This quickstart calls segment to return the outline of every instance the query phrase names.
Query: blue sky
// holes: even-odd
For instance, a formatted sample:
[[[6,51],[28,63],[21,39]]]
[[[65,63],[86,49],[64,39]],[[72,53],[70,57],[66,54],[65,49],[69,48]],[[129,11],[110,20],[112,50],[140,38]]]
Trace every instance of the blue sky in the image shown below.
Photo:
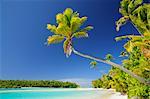
[[[84,25],[91,25],[95,28],[89,32],[89,38],[77,39],[73,41],[75,47],[78,51],[83,52],[95,56],[104,58],[106,54],[111,53],[115,58],[115,62],[120,63],[122,59],[118,57],[123,48],[124,41],[120,42],[115,42],[114,38],[120,35],[137,33],[137,32],[130,23],[121,28],[120,32],[116,32],[115,27],[115,21],[121,16],[118,11],[119,5],[120,0],[1,0],[0,7],[1,12],[0,17],[0,46],[1,44],[0,51],[0,79],[16,79],[23,80],[21,79],[34,80],[48,80],[57,79],[55,80],[64,79],[83,79],[88,81],[94,79],[100,78],[102,74],[100,71],[107,73],[111,66],[101,63],[98,64],[99,70],[90,69],[90,60],[81,57],[73,54],[67,59],[64,53],[62,47],[62,43],[60,44],[52,45],[47,47],[44,44],[48,36],[52,34],[46,28],[47,23],[55,24],[55,15],[60,12],[63,12],[65,8],[71,8],[74,10],[79,12],[81,16],[87,16],[88,20]]]

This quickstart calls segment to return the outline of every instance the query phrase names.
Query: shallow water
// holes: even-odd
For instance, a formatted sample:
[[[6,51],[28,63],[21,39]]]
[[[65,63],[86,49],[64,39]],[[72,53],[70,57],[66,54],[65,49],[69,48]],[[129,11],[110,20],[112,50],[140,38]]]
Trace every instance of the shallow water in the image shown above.
[[[102,90],[91,90],[85,89],[83,90],[73,89],[51,88],[22,88],[20,89],[0,89],[0,99],[97,99],[97,97],[99,97],[105,93],[106,95],[106,91]]]

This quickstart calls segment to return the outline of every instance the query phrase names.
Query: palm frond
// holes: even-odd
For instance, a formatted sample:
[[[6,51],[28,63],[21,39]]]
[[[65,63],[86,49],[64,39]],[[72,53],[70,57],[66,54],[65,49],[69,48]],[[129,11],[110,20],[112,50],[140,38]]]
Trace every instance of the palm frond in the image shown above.
[[[71,25],[71,23],[70,22],[72,17],[73,11],[71,8],[66,8],[66,9],[63,13],[64,16],[68,26],[69,28]]]
[[[55,25],[47,24],[47,29],[51,31],[52,33],[57,34],[56,26]]]
[[[87,19],[87,17],[80,17],[82,18],[76,17],[72,17],[71,20],[70,25],[71,23],[71,28],[72,32],[77,32],[75,31],[79,30],[82,25]],[[88,25],[87,30],[89,29],[90,31],[91,26],[89,26]]]
[[[96,68],[97,64],[97,62],[95,61],[91,61],[90,64],[91,65],[90,68]]]
[[[73,13],[73,10],[70,8],[66,8],[63,14],[66,15],[70,20]]]
[[[145,38],[150,40],[150,32],[148,33],[144,33],[144,36]]]
[[[130,41],[128,41],[128,42],[124,44],[124,48],[125,48],[127,52],[132,52],[133,48],[133,43]]]
[[[80,38],[84,37],[88,37],[88,33],[84,32],[77,32],[73,34],[73,37]]]
[[[79,13],[76,11],[77,12],[73,12],[72,17],[79,17]]]
[[[143,36],[131,35],[126,35],[124,36],[116,37],[115,40],[118,41],[129,38],[130,39],[136,40],[140,40],[142,37]]]
[[[149,47],[150,49],[150,45],[145,43],[146,42],[134,42],[133,45],[134,48],[135,46],[142,47]]]
[[[56,16],[56,20],[58,24],[61,23],[63,23],[64,19],[64,17],[62,13],[58,13]]]
[[[60,23],[57,28],[57,33],[62,34],[62,35],[67,37],[71,35],[71,30],[66,24]]]
[[[135,8],[143,2],[143,0],[131,0],[128,6],[128,13],[130,13],[135,10]]]
[[[125,16],[121,18],[116,22],[116,30],[119,31],[120,27],[125,24],[126,24],[126,23],[129,19],[129,17],[127,16]]]
[[[149,21],[150,19],[148,18],[150,10],[150,5],[146,4],[144,4],[135,9],[132,13],[132,15],[129,15],[131,20],[137,28],[141,34],[143,34],[149,32],[150,32],[150,28]]]
[[[147,20],[149,32],[150,34],[150,4],[145,4],[145,8],[147,9]]]
[[[88,26],[80,30],[78,31],[80,32],[86,32],[92,30],[94,28],[92,26]]]
[[[70,25],[71,23],[71,28],[72,32],[76,32],[80,27],[81,26],[81,22],[79,17],[72,17],[71,20]]]
[[[81,24],[83,24],[87,19],[87,17],[81,17],[80,20]]]
[[[120,3],[121,6],[120,11],[122,15],[127,15],[128,13],[128,6],[130,2],[130,0],[122,0]]]
[[[59,35],[52,35],[54,36],[49,36],[47,40],[47,43],[48,45],[58,43],[62,42],[64,39],[64,37]]]
[[[106,61],[107,59],[108,61],[113,60],[113,56],[111,54],[107,54],[105,57]]]

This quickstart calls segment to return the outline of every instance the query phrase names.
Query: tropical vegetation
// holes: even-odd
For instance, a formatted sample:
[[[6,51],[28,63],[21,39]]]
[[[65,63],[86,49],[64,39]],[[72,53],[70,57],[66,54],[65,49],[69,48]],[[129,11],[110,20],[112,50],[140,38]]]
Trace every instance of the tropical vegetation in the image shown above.
[[[129,98],[134,97],[140,97],[137,99],[149,99],[150,93],[150,86],[142,83],[137,80],[126,73],[117,68],[115,68],[113,67],[109,72],[109,73],[104,75],[99,79],[92,81],[92,86],[95,88],[103,88],[110,89],[108,88],[116,89],[116,91],[121,92],[123,94],[127,94]],[[144,56],[145,55],[142,55],[139,48],[137,47],[136,46],[130,54],[128,59],[123,60],[123,64],[125,68],[127,68],[132,71],[138,75],[147,79],[150,79],[150,73],[149,68],[150,64]]]
[[[96,80],[92,82],[94,87],[114,88],[123,94],[128,94],[129,98],[134,97],[146,98],[150,98],[150,85],[150,32],[150,5],[149,3],[145,3],[144,4],[142,0],[122,0],[120,4],[119,12],[120,12],[122,16],[116,23],[116,30],[119,31],[121,26],[127,24],[125,23],[130,22],[137,30],[139,34],[135,35],[126,35],[118,37],[115,37],[116,41],[119,41],[126,38],[126,42],[124,46],[124,51],[121,52],[120,57],[124,57],[122,63],[122,65],[117,64],[111,61],[115,60],[111,54],[107,54],[105,58],[99,58],[91,56],[78,52],[73,46],[73,42],[74,38],[88,37],[88,33],[87,32],[93,28],[92,26],[88,26],[84,28],[81,28],[83,24],[87,19],[87,17],[80,17],[78,12],[74,12],[71,8],[67,8],[63,13],[56,14],[56,20],[57,24],[55,25],[47,24],[47,29],[51,31],[53,35],[48,37],[47,42],[48,45],[56,43],[59,43],[64,41],[63,46],[64,52],[68,58],[69,57],[73,51],[73,53],[82,57],[90,59],[91,61],[90,65],[92,65],[92,69],[96,67],[97,62],[100,62],[105,63],[112,66],[112,68],[109,73],[105,75],[100,79]]]
[[[116,67],[127,73],[131,76],[137,79],[141,82],[147,84],[149,84],[150,82],[148,81],[147,83],[146,79],[139,76],[125,68],[121,65],[115,63],[111,61],[111,57],[110,55],[107,55],[106,59],[98,58],[93,57],[79,52],[73,48],[73,39],[75,38],[88,37],[88,33],[87,32],[93,28],[92,26],[88,26],[84,28],[81,28],[82,24],[87,20],[87,17],[79,17],[79,13],[75,12],[70,8],[68,8],[62,13],[60,13],[56,15],[56,19],[57,25],[55,25],[47,24],[47,29],[51,31],[53,34],[53,35],[48,37],[47,39],[47,43],[48,45],[63,42],[64,40],[63,46],[64,52],[68,58],[70,56],[72,52],[75,54],[89,59],[92,60],[105,63],[110,65],[114,67]],[[109,57],[110,59],[108,59]]]
[[[120,27],[121,26],[128,22],[132,23],[133,25],[137,30],[139,34],[137,35],[126,35],[118,37],[116,37],[116,40],[119,41],[123,39],[127,39],[127,41],[124,46],[125,50],[126,51],[121,52],[121,57],[125,57],[127,58],[122,61],[123,66],[129,70],[130,70],[141,77],[146,78],[144,79],[150,80],[150,4],[142,3],[142,0],[122,0],[121,2],[121,6],[119,10],[123,17],[120,18],[116,23],[117,26],[116,29],[118,32]],[[122,93],[123,94],[128,94],[128,96],[129,98],[134,97],[136,97],[136,99],[149,99],[150,97],[150,86],[146,84],[140,82],[136,79],[132,77],[128,74],[124,72],[117,68],[115,68],[113,67],[109,72],[108,74],[104,75],[103,76],[101,79],[95,80],[92,83],[93,87],[98,88],[102,87],[105,88],[113,88]]]
[[[79,87],[79,85],[75,83],[70,82],[66,82],[51,80],[52,81],[46,80],[0,80],[0,88],[14,88],[29,87],[41,87],[56,88],[75,88]]]

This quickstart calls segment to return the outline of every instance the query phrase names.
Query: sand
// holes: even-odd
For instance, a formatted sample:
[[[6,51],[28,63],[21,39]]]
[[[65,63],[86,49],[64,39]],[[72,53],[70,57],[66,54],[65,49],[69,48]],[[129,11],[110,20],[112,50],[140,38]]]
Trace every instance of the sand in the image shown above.
[[[65,89],[61,90],[63,89],[51,88],[53,89],[47,89],[39,90],[41,89],[32,90],[28,89],[30,90],[20,90],[22,89],[18,90],[14,90],[0,91],[0,93],[4,93],[8,92],[6,93],[11,92],[34,92],[32,91],[41,92],[53,92],[60,91],[58,92],[65,91],[81,91],[92,90],[96,92],[93,94],[88,95],[84,95],[81,97],[82,96],[78,97],[71,97],[71,99],[127,99],[127,95],[121,95],[121,93],[117,92],[113,89],[109,89],[95,88],[71,88]],[[70,97],[66,97],[65,99],[70,99]]]

